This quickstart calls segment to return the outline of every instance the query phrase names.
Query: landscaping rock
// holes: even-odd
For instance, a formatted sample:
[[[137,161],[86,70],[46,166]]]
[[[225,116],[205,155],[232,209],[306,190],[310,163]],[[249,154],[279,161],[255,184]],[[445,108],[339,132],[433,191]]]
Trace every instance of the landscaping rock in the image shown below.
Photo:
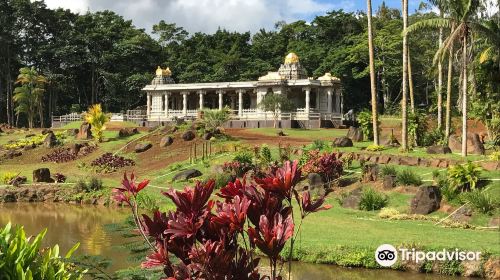
[[[120,128],[119,135],[120,139],[122,137],[128,137],[138,133],[138,132],[137,128],[130,129],[128,128],[122,128],[121,130]]]
[[[31,133],[30,134],[26,134],[25,137],[26,138],[30,138],[35,136],[37,134]]]
[[[358,188],[349,193],[348,196],[343,199],[342,203],[342,207],[347,208],[355,209],[359,209],[359,205],[361,198],[362,193],[362,189],[360,188]]]
[[[19,150],[9,150],[5,153],[4,157],[8,159],[12,159],[16,157],[18,157],[22,155],[22,152]]]
[[[152,147],[152,144],[150,143],[140,143],[136,144],[135,148],[135,152],[137,153],[141,153],[146,151]]]
[[[202,138],[204,139],[202,140],[210,140],[213,136],[214,135],[210,132],[208,132],[204,134]]]
[[[185,181],[189,179],[201,176],[202,174],[199,170],[195,169],[187,169],[189,170],[185,170],[178,173],[172,178],[172,181]]]
[[[427,147],[426,152],[429,154],[445,154],[453,152],[451,150],[448,146],[440,145],[433,145],[435,146],[431,146]]]
[[[36,144],[31,144],[33,145],[27,145],[23,147],[23,150],[28,151],[28,150],[32,150],[32,149],[36,148]]]
[[[320,174],[315,173],[311,173],[309,174],[308,174],[307,178],[310,189],[322,188],[324,183],[324,182]]]
[[[396,187],[396,176],[392,175],[385,175],[383,181],[383,188],[386,189],[392,189]]]
[[[182,139],[185,141],[190,141],[194,139],[195,137],[195,133],[191,130],[189,130],[184,133],[183,132]]]
[[[82,139],[86,140],[88,139],[92,139],[91,129],[91,125],[85,122],[83,122],[80,127],[77,137],[77,139]]]
[[[47,134],[44,140],[44,144],[43,145],[48,148],[51,148],[57,145],[57,139],[53,132],[51,132]]]
[[[500,227],[500,215],[499,217],[495,217],[491,218],[488,224],[489,227]]]
[[[400,159],[399,164],[403,165],[412,166],[418,166],[419,164],[419,160],[421,160],[417,157],[400,157]]]
[[[391,161],[391,157],[386,155],[380,155],[378,158],[378,163],[383,164],[387,164]]]
[[[49,133],[53,133],[52,130],[46,128],[42,130],[41,133],[43,135],[45,135]]]
[[[500,162],[498,161],[484,161],[479,163],[482,168],[488,171],[491,171],[500,170]]]
[[[439,188],[435,186],[420,186],[416,194],[411,202],[410,209],[410,214],[421,214],[425,215],[433,212],[439,209],[441,200],[441,194]]]
[[[484,265],[484,274],[487,280],[488,279],[500,279],[500,258],[496,257],[490,257],[486,262]]]
[[[461,262],[461,266],[463,267],[463,271],[461,276],[466,277],[480,277],[481,275],[481,260],[466,260]]]
[[[359,142],[364,140],[364,136],[362,131],[361,128],[357,127],[354,127],[350,126],[346,137],[350,138],[351,140],[355,142]]]
[[[389,147],[399,147],[401,146],[398,140],[395,138],[394,138],[391,137],[386,140],[382,142],[384,146]]]
[[[166,147],[171,145],[174,141],[174,139],[170,136],[164,136],[160,141],[160,147]]]
[[[466,223],[470,221],[472,217],[473,211],[469,207],[465,206],[460,208],[450,217],[450,218],[455,221],[463,223]]]
[[[450,149],[454,152],[460,152],[461,150],[461,140],[459,136],[455,135],[450,135],[448,139],[448,145]]]
[[[49,169],[47,168],[38,168],[40,169],[35,169],[33,172],[33,182],[41,182],[52,183],[55,181],[51,178],[51,174]]]
[[[347,137],[338,137],[340,138],[335,138],[333,141],[333,146],[336,147],[352,147],[353,145],[353,143],[351,139]]]
[[[277,135],[280,136],[287,136],[282,130],[278,132]]]
[[[362,175],[362,182],[366,183],[369,182],[373,182],[377,180],[378,178],[379,169],[377,164],[366,164],[363,166]]]
[[[472,149],[471,153],[483,155],[485,154],[485,150],[483,142],[481,140],[480,136],[476,133],[471,133],[473,134],[469,134],[467,138],[468,144],[469,145],[469,141],[471,142],[472,146],[473,149]],[[469,151],[469,146],[468,148]]]
[[[78,154],[80,150],[83,146],[82,144],[78,143],[74,143],[72,144],[71,144],[69,148],[71,153],[76,155],[77,154]]]
[[[27,179],[25,176],[16,176],[16,177],[10,180],[10,182],[8,182],[8,184],[13,186],[18,187],[22,184],[26,183]]]
[[[70,136],[74,136],[78,135],[79,131],[79,129],[70,129],[66,130],[66,133]]]

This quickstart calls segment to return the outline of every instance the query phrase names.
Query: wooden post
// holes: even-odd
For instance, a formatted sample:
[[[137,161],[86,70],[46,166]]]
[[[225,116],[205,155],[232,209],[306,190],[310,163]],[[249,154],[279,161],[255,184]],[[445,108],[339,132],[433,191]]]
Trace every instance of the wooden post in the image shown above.
[[[189,151],[189,162],[192,163],[192,150],[193,148],[191,144]]]
[[[195,162],[197,158],[197,146],[195,142],[194,144],[194,158]]]

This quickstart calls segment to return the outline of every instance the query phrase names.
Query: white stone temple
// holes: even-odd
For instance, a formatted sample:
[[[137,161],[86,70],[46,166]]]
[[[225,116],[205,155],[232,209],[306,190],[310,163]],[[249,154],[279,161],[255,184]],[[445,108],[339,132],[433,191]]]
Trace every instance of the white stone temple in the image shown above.
[[[176,84],[171,77],[171,72],[169,68],[165,69],[157,68],[155,77],[151,83],[143,88],[147,93],[146,119],[148,123],[169,122],[176,118],[193,119],[200,115],[199,111],[206,109],[221,109],[227,106],[232,112],[232,117],[227,127],[267,127],[273,125],[273,114],[262,110],[259,104],[266,94],[284,94],[292,101],[296,109],[291,112],[279,112],[280,127],[313,127],[330,126],[340,124],[343,110],[342,101],[342,88],[340,80],[328,73],[316,79],[310,78],[300,63],[299,58],[295,53],[290,53],[286,57],[284,62],[277,72],[269,72],[255,81],[225,82]]]

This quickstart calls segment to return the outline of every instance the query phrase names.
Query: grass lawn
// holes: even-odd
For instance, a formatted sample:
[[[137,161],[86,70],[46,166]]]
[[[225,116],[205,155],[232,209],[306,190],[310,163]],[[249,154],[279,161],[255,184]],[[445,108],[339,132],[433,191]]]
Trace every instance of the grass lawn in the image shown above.
[[[137,125],[135,123],[126,121],[120,122],[113,121],[106,124],[109,127],[137,127]],[[59,128],[60,129],[79,129],[83,121],[73,121]]]
[[[303,129],[282,129],[284,133],[290,137],[297,138],[309,139],[313,141],[317,139],[330,140],[334,137],[344,136],[348,133],[346,129],[307,129],[309,130]],[[282,130],[281,129],[271,128],[251,128],[253,129],[246,129],[251,132],[268,136],[276,136],[278,131]]]

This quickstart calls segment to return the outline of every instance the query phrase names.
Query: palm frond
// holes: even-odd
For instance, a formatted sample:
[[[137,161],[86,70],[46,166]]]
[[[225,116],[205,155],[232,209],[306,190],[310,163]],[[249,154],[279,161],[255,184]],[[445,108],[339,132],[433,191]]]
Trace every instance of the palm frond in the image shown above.
[[[419,21],[409,26],[406,30],[407,31],[403,31],[403,35],[428,29],[449,28],[450,28],[451,24],[451,20],[446,18],[434,18],[430,19],[427,19]]]

